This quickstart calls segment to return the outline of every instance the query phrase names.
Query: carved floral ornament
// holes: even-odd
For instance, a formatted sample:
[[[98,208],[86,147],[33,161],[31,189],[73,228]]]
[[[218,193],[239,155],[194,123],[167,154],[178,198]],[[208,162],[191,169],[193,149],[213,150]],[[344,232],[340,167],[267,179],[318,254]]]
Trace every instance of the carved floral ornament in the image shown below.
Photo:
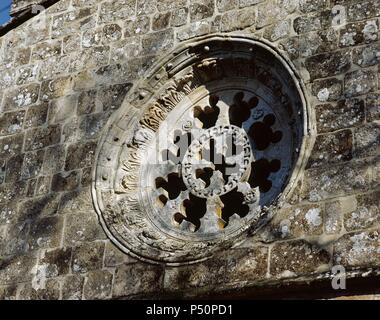
[[[146,261],[175,265],[199,261],[210,257],[214,251],[229,248],[243,239],[249,229],[252,233],[269,220],[291,193],[305,162],[305,147],[310,129],[307,104],[300,84],[291,65],[267,44],[249,38],[215,35],[184,44],[160,61],[132,91],[127,97],[123,105],[111,118],[105,130],[98,150],[96,167],[94,171],[93,198],[101,222],[111,240],[124,251]]]

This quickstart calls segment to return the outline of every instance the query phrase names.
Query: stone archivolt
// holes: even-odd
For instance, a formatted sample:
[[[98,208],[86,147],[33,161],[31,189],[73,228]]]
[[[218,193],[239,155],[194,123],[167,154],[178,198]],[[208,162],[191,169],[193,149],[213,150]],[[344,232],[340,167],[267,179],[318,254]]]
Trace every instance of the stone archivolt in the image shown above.
[[[127,97],[122,108],[113,115],[105,132],[97,154],[98,161],[94,173],[93,196],[96,208],[107,234],[121,249],[147,261],[171,264],[192,263],[209,257],[217,250],[228,248],[243,238],[247,229],[254,231],[273,215],[292,190],[304,163],[305,139],[310,128],[307,107],[302,87],[297,81],[290,65],[269,46],[256,40],[238,37],[211,36],[194,42],[188,43],[158,63]]]

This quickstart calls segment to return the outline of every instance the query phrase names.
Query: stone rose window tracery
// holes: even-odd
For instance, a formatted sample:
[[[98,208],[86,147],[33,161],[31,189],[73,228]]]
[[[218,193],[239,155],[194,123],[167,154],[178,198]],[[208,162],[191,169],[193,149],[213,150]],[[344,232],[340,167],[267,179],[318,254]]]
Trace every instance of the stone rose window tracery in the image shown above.
[[[309,127],[307,110],[302,88],[295,78],[293,69],[277,52],[263,43],[248,38],[215,36],[185,45],[163,60],[149,72],[146,80],[139,83],[127,98],[123,106],[112,118],[99,148],[97,166],[94,172],[93,196],[102,224],[110,238],[122,249],[144,260],[172,264],[195,262],[210,257],[214,251],[229,247],[243,238],[247,230],[254,231],[273,215],[292,189],[302,168],[304,141]]]

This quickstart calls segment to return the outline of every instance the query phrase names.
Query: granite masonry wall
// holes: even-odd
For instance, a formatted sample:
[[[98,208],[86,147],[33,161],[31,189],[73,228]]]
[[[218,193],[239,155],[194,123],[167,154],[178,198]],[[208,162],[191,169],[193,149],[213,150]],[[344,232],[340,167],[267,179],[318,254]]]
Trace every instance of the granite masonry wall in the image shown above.
[[[350,278],[377,275],[380,264],[380,99],[379,81],[380,46],[379,35],[380,1],[375,0],[101,0],[62,0],[0,38],[0,299],[99,299],[149,297],[189,297],[250,288],[264,288],[286,282],[305,283],[331,278],[333,265],[344,265]],[[119,251],[105,236],[93,207],[90,191],[91,173],[99,136],[110,115],[118,108],[135,81],[139,79],[158,57],[187,39],[216,32],[247,34],[270,41],[293,62],[307,88],[317,130],[314,147],[303,178],[290,202],[257,234],[248,236],[243,244],[195,266],[168,267],[143,263]]]

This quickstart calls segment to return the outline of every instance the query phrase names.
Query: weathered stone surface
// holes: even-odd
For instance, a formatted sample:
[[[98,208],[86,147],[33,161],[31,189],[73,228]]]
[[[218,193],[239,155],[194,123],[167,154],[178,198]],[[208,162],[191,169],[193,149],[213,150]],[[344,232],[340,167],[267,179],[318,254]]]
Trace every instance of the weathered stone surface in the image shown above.
[[[149,55],[156,54],[160,51],[169,49],[173,46],[174,34],[172,30],[166,30],[162,31],[159,31],[143,37],[142,42],[142,46],[143,52],[145,55]]]
[[[329,3],[329,1],[327,0],[300,0],[299,7],[301,12],[304,13],[308,13],[316,11],[320,11],[325,9],[328,7]]]
[[[191,25],[185,27],[177,33],[177,39],[181,41],[187,40],[194,37],[204,35],[210,32],[210,23],[207,21],[201,21],[190,24]]]
[[[316,107],[317,127],[318,132],[323,133],[356,126],[364,122],[365,116],[364,101],[359,99],[351,99],[349,100],[340,100],[336,106],[330,104],[324,105],[320,105]]]
[[[17,112],[12,112],[4,113],[4,114],[0,116],[0,136],[3,135],[9,135],[17,133],[21,131],[22,129],[25,117],[25,111],[15,111]]]
[[[314,147],[312,154],[309,159],[308,167],[316,167],[324,165],[328,165],[332,163],[337,163],[352,160],[353,140],[353,135],[351,130],[343,130],[330,134],[318,135],[315,142]]]
[[[85,48],[83,51],[76,52],[72,58],[70,64],[69,71],[74,72],[79,71],[85,69],[95,68],[108,63],[110,58],[110,46],[94,46],[89,48]],[[70,79],[60,79],[61,84],[56,85],[56,91],[62,90],[65,94],[70,92],[70,88],[71,84]]]
[[[112,289],[112,284],[113,274],[107,271],[102,271],[99,270],[95,271],[91,271],[87,274],[87,278],[85,283],[83,292],[84,298],[92,300],[97,299],[106,299],[110,297]]]
[[[51,176],[41,176],[37,178],[35,194],[37,196],[48,194],[50,193],[51,180]]]
[[[216,2],[216,6],[219,12],[222,12],[234,9],[238,6],[239,1],[237,0],[217,0]]]
[[[60,145],[56,145],[56,146],[49,147],[45,149],[45,155],[43,165],[43,172],[47,174],[51,174],[56,173],[62,170],[65,162],[66,152],[64,146]]]
[[[263,2],[263,0],[239,0],[239,7],[241,8],[251,6],[257,4],[261,2]]]
[[[368,19],[368,18],[375,17],[380,15],[380,4],[376,2],[370,1],[366,0],[368,1],[362,1],[358,2],[354,1],[350,3],[348,3],[347,10],[347,16],[349,21],[356,21]]]
[[[10,136],[9,136],[2,138],[0,138],[0,158],[3,159],[7,159],[16,155],[21,152],[23,145],[24,135],[25,134],[22,133]]]
[[[221,23],[220,31],[224,32],[233,31],[246,28],[252,26],[255,22],[256,18],[255,11],[250,8],[246,8],[248,9],[244,9],[237,11],[233,11],[227,12],[222,15],[220,25]]]
[[[380,120],[380,94],[369,94],[366,99],[366,114],[368,121]]]
[[[84,281],[84,277],[83,276],[74,274],[76,275],[69,275],[64,278],[62,285],[62,299],[65,300],[81,300],[82,298],[82,294]]]
[[[380,45],[379,43],[375,43],[370,45],[356,48],[353,51],[353,62],[357,65],[361,67],[369,67],[377,64],[380,63]]]
[[[312,87],[312,91],[313,95],[317,97],[317,98],[320,102],[333,101],[339,100],[342,96],[343,88],[343,83],[342,81],[335,78],[328,78],[330,79],[317,80],[313,82]]]
[[[280,46],[279,44],[280,49],[284,50],[288,56],[292,59],[297,59],[299,56],[299,41],[298,37],[290,37],[292,38],[287,38],[283,40],[280,41]]]
[[[27,200],[20,205],[20,220],[32,219],[33,220],[39,217],[51,216],[57,213],[59,200],[57,195],[53,194],[47,195],[45,195],[31,199]]]
[[[0,289],[0,300],[16,300],[17,294],[17,288],[14,284],[13,286],[1,286]]]
[[[82,92],[79,96],[78,101],[77,111],[78,115],[88,114],[92,113],[96,111],[100,111],[98,107],[97,109],[97,104],[96,97],[97,91],[95,90],[89,90],[91,91],[86,91]]]
[[[37,102],[39,97],[40,85],[38,84],[29,84],[22,87],[18,87],[14,89],[9,89],[5,94],[3,100],[3,110],[6,111],[14,109],[23,108],[31,105]]]
[[[80,211],[90,212],[92,208],[92,203],[91,194],[89,189],[79,189],[81,190],[66,193],[61,196],[60,205],[59,204],[60,213],[76,213]]]
[[[38,270],[47,278],[55,277],[64,275],[69,273],[70,269],[71,261],[71,248],[61,248],[57,249],[45,251],[40,256]]]
[[[160,266],[136,263],[137,264],[123,265],[119,267],[115,270],[115,276],[112,296],[116,298],[119,297],[124,297],[131,296],[139,294],[143,294],[158,293],[162,290],[163,274],[163,268]]]
[[[99,106],[102,110],[106,112],[115,110],[119,108],[122,104],[126,95],[131,87],[131,83],[126,83],[122,84],[118,84],[110,86],[103,87],[98,90],[97,103],[98,101]]]
[[[122,37],[122,28],[117,24],[110,24],[103,27],[103,38],[105,43],[114,42],[121,39]]]
[[[91,270],[95,270],[103,268],[104,243],[100,242],[94,242],[92,243],[85,243],[73,249],[72,264],[72,271],[75,273],[85,273]]]
[[[345,164],[339,164],[332,166],[307,170],[305,176],[303,193],[305,198],[312,202],[319,201],[337,196],[349,195],[357,191],[365,191],[369,189],[370,185],[370,166],[368,162],[363,160],[364,161],[352,161]]]
[[[23,85],[29,83],[36,82],[37,80],[39,68],[38,70],[38,64],[34,64],[36,65],[25,66],[19,69],[18,76],[16,82],[17,85]]]
[[[323,78],[332,76],[344,73],[350,69],[351,63],[351,57],[350,52],[339,51],[332,53],[324,53],[320,54],[307,58],[305,64],[308,71],[312,79]]]
[[[330,26],[331,22],[331,18],[330,13],[329,11],[323,11],[325,12],[304,16],[302,16],[295,19],[293,24],[295,32],[299,34],[305,33],[313,31],[317,31],[321,29],[325,29]]]
[[[59,246],[61,242],[62,231],[63,227],[63,219],[59,217],[53,216],[55,217],[47,217],[38,219],[32,223],[29,235],[28,245],[30,250],[34,250],[44,248],[54,248]]]
[[[122,40],[117,42],[111,49],[111,63],[120,63],[128,61],[131,62],[131,59],[141,56],[142,52],[141,44],[140,43],[140,39],[136,37],[132,38],[128,38],[127,40]]]
[[[70,92],[72,85],[72,78],[70,76],[64,77],[53,80],[47,80],[41,83],[41,98],[43,101],[47,101],[53,99],[65,96],[66,94]]]
[[[355,129],[354,134],[355,147],[354,151],[355,157],[359,158],[364,157],[374,156],[379,154],[380,150],[380,124],[375,122],[376,123],[371,123],[364,126],[361,126]]]
[[[205,0],[201,1],[193,2],[190,6],[190,18],[191,22],[198,21],[212,16],[214,12],[215,8],[214,1],[210,0]]]
[[[230,250],[227,254],[220,254],[215,257],[216,259],[207,261],[203,263],[192,266],[185,266],[178,268],[171,268],[166,270],[165,275],[165,289],[170,290],[176,290],[190,288],[198,288],[208,286],[214,289],[219,285],[223,283],[227,285],[238,282],[250,282],[264,279],[267,272],[267,260],[268,250],[264,247],[246,248]]]
[[[178,8],[173,11],[170,23],[171,27],[172,26],[178,27],[183,25],[186,24],[188,17],[189,13],[189,9],[186,7],[182,7],[184,8]]]
[[[378,24],[376,20],[371,20],[365,22],[353,24],[349,24],[344,28],[340,30],[340,39],[339,43],[341,47],[353,46],[361,44],[367,42],[372,42],[378,40]]]
[[[281,20],[285,18],[287,14],[286,6],[280,1],[275,1],[271,0],[269,1],[265,1],[261,4],[258,5],[257,10],[257,19],[256,26],[257,28],[261,28],[265,26],[273,23],[273,22]]]
[[[24,146],[25,151],[31,151],[47,147],[59,143],[61,139],[61,129],[60,125],[52,125],[45,127],[40,127],[29,130],[25,140],[25,148]]]
[[[50,103],[49,110],[49,115],[48,119],[50,124],[55,124],[64,122],[76,115],[77,99],[79,98],[75,95],[70,95],[59,99],[51,101]]]
[[[17,257],[3,258],[0,262],[0,283],[3,285],[7,284],[11,284],[28,281],[32,279],[33,274],[32,274],[36,261],[36,257],[32,255],[18,255]]]
[[[0,255],[2,256],[17,257],[18,255],[22,255],[26,254],[29,248],[28,241],[28,235],[30,227],[27,222],[16,222],[9,225],[1,230],[0,237]],[[18,279],[15,280],[18,282]]]
[[[92,167],[82,168],[81,183],[81,187],[86,188],[84,187],[89,187],[92,183],[93,182],[92,171]]]
[[[97,146],[96,142],[90,141],[91,142],[73,144],[68,147],[65,166],[65,170],[68,171],[85,167],[91,167],[93,163],[96,147]]]
[[[271,41],[276,41],[285,37],[289,35],[290,31],[291,23],[289,20],[283,20],[267,28],[264,32],[264,37]]]
[[[319,248],[304,241],[293,241],[291,242],[287,242],[275,244],[271,251],[270,266],[270,274],[279,278],[290,278],[305,274],[320,273],[329,270],[330,254],[323,248]]]
[[[130,255],[126,254],[116,247],[113,243],[107,241],[105,249],[105,254],[104,263],[105,267],[112,267],[124,264],[129,264],[137,262],[138,261],[130,256]]]
[[[138,1],[137,2],[137,11],[136,13],[138,16],[144,14],[150,14],[155,12],[157,8],[157,4],[158,5],[162,2],[166,3],[164,4],[165,9],[162,10],[165,11],[168,9],[165,6],[165,5],[168,1],[158,1],[158,2],[155,0],[140,0]],[[171,1],[172,4],[175,5],[176,1],[175,2]]]
[[[79,186],[79,175],[78,171],[74,171],[67,173],[67,172],[55,174],[52,179],[52,191],[71,191],[75,189]]]
[[[27,109],[25,120],[25,128],[32,128],[40,126],[45,124],[47,119],[48,111],[48,105],[47,103],[43,103],[31,107]]]
[[[0,198],[0,204],[6,203],[14,201],[20,200],[20,198],[26,195],[27,185],[24,181],[19,181],[15,183],[0,184],[0,194],[2,195]]]
[[[168,0],[162,0],[160,1],[156,1],[155,0],[158,11],[165,11],[172,10],[177,8],[186,6],[187,2],[186,0],[180,0],[176,1]],[[148,2],[154,2],[151,0],[143,0],[138,2]]]
[[[79,30],[83,31],[93,27],[95,24],[95,18],[91,17],[94,13],[94,8],[82,8],[84,9],[79,9],[67,11],[61,14],[57,15],[53,18],[52,27],[52,34],[51,32],[53,38],[58,38],[66,35],[73,34]]]
[[[9,224],[12,220],[13,222],[18,215],[18,213],[17,206],[14,204],[9,204],[1,207],[0,212],[0,225]]]
[[[349,73],[345,75],[344,84],[344,92],[346,97],[352,97],[362,95],[373,91],[377,89],[378,85],[377,84],[377,76],[375,72],[371,70],[358,70]]]
[[[284,208],[279,212],[276,215],[262,234],[261,237],[265,242],[272,242],[279,239],[288,239],[302,237],[302,236],[319,235],[323,233],[323,221],[324,211],[322,207],[318,205],[306,205],[302,206],[297,206],[288,208]]]
[[[5,182],[10,183],[17,181],[21,179],[23,163],[24,161],[24,154],[20,154],[9,158],[9,159],[6,164],[5,171],[6,171]]]
[[[140,35],[148,33],[150,29],[150,17],[148,16],[140,16],[135,19],[131,20],[127,20],[124,25],[125,25],[125,28],[124,33],[126,37],[131,37]]]
[[[21,171],[21,178],[23,179],[27,179],[32,178],[40,174],[42,167],[44,152],[43,150],[37,150],[39,151],[30,152],[26,153],[23,160],[23,165]]]
[[[105,2],[101,4],[100,11],[101,22],[110,22],[122,19],[128,18],[134,15],[136,11],[136,0],[123,0],[114,2],[116,1]]]
[[[324,228],[325,233],[329,235],[334,234],[339,234],[342,228],[342,213],[343,215],[342,205],[340,201],[338,200],[334,200],[336,201],[332,201],[325,204],[325,214],[324,221],[325,219]]]
[[[340,238],[334,245],[334,264],[344,265],[346,268],[359,267],[378,267],[380,259],[379,250],[380,241],[379,236],[380,234],[378,229],[370,231],[364,231],[355,233],[347,234]]]
[[[106,238],[96,216],[94,212],[89,212],[90,208],[86,211],[82,212],[77,212],[77,210],[71,210],[72,214],[67,216],[65,235],[65,242],[67,245],[71,245],[86,241],[92,241]],[[79,211],[86,210],[82,206]],[[61,206],[62,209],[62,203]]]
[[[362,195],[357,196],[356,206],[354,210],[345,214],[344,219],[344,225],[347,231],[351,231],[369,228],[379,223],[380,203],[380,193],[378,192]]]
[[[98,114],[93,114],[87,115],[81,118],[79,125],[79,132],[80,138],[89,139],[94,139],[98,137],[101,130],[105,124],[108,118],[108,115],[103,113],[96,113]]]
[[[62,50],[62,41],[52,40],[50,41],[42,42],[33,47],[32,54],[31,59],[32,57],[32,61],[39,60],[45,60],[53,56],[57,56],[61,54]]]
[[[338,47],[338,37],[336,31],[333,29],[326,30],[307,33],[299,37],[299,49],[301,57],[309,57],[313,55],[336,50]]]
[[[60,293],[60,286],[59,282],[55,279],[50,279],[46,281],[46,283],[41,287],[35,287],[34,288],[32,284],[25,284],[21,290],[20,289],[19,298],[21,300],[58,300],[60,296],[59,291]]]
[[[154,31],[158,31],[166,28],[169,26],[171,18],[171,12],[167,12],[165,13],[159,13],[154,16],[152,22],[152,28]]]

